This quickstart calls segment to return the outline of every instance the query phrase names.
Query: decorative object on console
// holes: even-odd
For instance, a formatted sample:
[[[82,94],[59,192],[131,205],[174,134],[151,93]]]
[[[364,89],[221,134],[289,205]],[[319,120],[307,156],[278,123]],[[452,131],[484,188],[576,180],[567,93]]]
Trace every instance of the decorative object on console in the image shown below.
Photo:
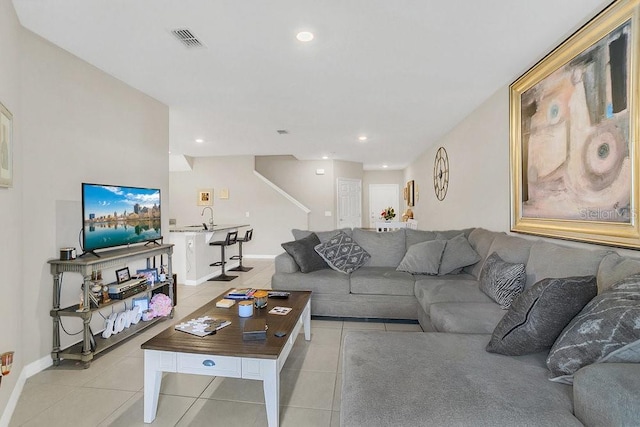
[[[640,273],[622,280],[592,299],[562,332],[555,342],[547,358],[547,365],[555,377],[552,381],[571,384],[573,380],[573,374],[582,367],[593,363],[612,362],[640,363],[640,329],[637,325],[640,321]]]
[[[433,176],[434,182],[434,188],[437,199],[441,201],[445,199],[448,190],[449,174],[449,161],[447,152],[444,147],[439,147],[435,156]]]
[[[286,252],[291,256],[299,267],[302,273],[307,273],[318,270],[329,268],[329,266],[321,256],[316,252],[314,248],[321,243],[319,238],[314,232],[305,237],[294,241],[282,243],[281,245]]]
[[[162,317],[167,316],[171,313],[172,309],[172,302],[170,298],[166,295],[162,293],[158,293],[153,296],[149,306],[151,310],[153,310],[155,317]]]
[[[488,296],[500,305],[502,309],[508,309],[513,301],[523,290],[526,280],[525,265],[521,263],[509,263],[503,260],[497,253],[493,252],[486,260],[480,276],[480,289]]]
[[[393,207],[387,207],[381,212],[380,216],[385,220],[391,220],[396,217],[395,211]]]
[[[0,355],[0,372],[1,376],[6,376],[10,373],[13,361],[14,355],[14,351],[9,351],[1,354]]]
[[[498,324],[493,332],[492,337],[486,348],[488,352],[516,356],[535,353],[550,349],[562,331],[569,323],[597,293],[596,276],[582,276],[563,278],[546,278],[536,283],[514,300],[508,311]]]
[[[159,281],[158,272],[156,268],[148,268],[146,269],[137,269],[136,272],[138,277],[142,278],[142,277],[146,278],[147,282],[147,284],[152,286],[156,284],[155,283]]]
[[[200,206],[213,206],[213,189],[199,189],[198,192],[197,205]]]
[[[640,2],[634,0],[614,2],[511,85],[510,90],[511,231],[618,246],[640,247],[640,223],[634,219],[640,208],[640,198],[635,184],[640,180],[639,159],[634,155],[640,148],[636,118],[640,107],[640,99],[637,95],[640,78],[638,34]]]
[[[0,103],[0,187],[11,187],[13,183],[13,129],[12,127],[13,117],[10,111],[5,106]]]
[[[320,244],[315,247],[316,252],[323,258],[332,269],[343,273],[348,274],[356,270],[366,263],[370,256],[361,246],[345,233],[341,231],[326,242]]]

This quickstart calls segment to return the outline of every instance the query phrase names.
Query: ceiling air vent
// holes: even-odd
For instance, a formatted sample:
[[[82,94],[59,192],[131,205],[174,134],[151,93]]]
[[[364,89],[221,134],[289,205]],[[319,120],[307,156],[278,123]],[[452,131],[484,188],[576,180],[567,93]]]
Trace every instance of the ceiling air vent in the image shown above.
[[[197,38],[189,29],[184,28],[182,29],[175,29],[170,31],[185,47],[190,48],[201,48],[205,45],[199,40]]]
[[[284,129],[281,129],[277,130],[277,133],[281,135],[285,135],[289,134],[288,130]]]

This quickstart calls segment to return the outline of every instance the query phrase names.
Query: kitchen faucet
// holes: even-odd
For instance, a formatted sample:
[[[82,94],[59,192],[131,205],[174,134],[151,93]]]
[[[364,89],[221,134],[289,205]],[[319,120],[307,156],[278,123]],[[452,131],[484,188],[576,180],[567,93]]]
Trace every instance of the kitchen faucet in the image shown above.
[[[208,207],[203,208],[201,215],[202,216],[204,216],[204,214],[207,209],[210,211],[210,215],[209,224],[210,228],[213,228],[214,224],[213,214],[213,210],[211,207],[207,206]]]

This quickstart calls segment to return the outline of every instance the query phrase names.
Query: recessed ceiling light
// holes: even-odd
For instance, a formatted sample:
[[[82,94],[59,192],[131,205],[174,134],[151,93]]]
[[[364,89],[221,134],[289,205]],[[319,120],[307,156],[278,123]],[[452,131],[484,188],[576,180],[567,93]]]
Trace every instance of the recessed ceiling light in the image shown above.
[[[314,37],[313,33],[306,31],[301,31],[303,32],[299,32],[296,36],[297,40],[301,41],[302,42],[308,42],[314,39]]]
[[[384,168],[388,168],[388,165],[387,164],[383,164],[382,167]]]
[[[205,140],[198,138],[200,139],[196,139],[195,142],[198,143],[203,143],[204,141]]]
[[[358,140],[361,141],[365,141],[369,138],[365,135],[362,135],[358,137]]]
[[[327,160],[329,157],[325,155],[326,156],[322,156],[322,159]]]

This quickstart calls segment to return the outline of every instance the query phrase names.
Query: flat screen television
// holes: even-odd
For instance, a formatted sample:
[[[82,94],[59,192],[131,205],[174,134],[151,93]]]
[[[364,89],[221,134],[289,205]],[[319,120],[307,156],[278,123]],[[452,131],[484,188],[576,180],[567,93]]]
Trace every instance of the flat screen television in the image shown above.
[[[161,239],[161,202],[159,189],[96,184],[88,183],[82,183],[82,215],[83,219],[82,248],[84,253],[93,252],[100,249],[152,241]]]

